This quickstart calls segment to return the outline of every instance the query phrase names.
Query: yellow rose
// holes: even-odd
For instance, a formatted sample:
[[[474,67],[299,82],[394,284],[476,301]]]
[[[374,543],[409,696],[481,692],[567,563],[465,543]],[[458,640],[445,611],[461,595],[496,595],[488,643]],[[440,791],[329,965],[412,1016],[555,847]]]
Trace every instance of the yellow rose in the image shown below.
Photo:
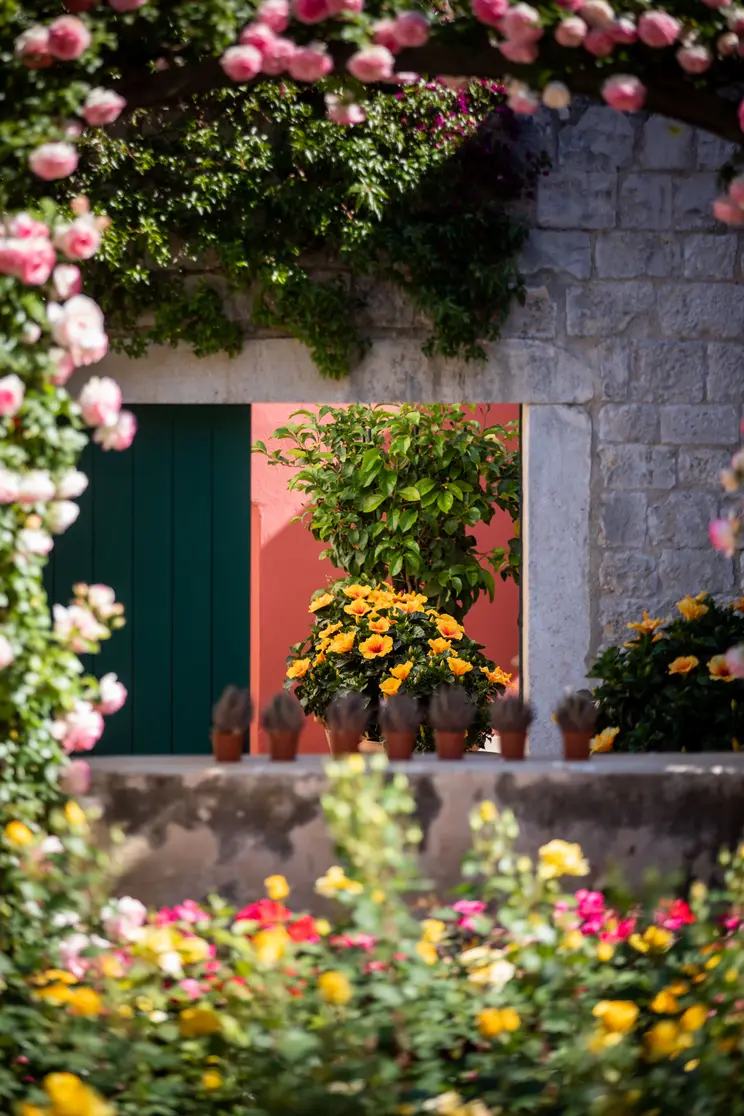
[[[401,681],[405,681],[408,677],[413,666],[413,661],[408,661],[391,668],[390,672],[393,677]]]
[[[288,668],[286,672],[286,677],[293,679],[303,678],[307,673],[310,668],[311,663],[310,658],[302,658],[294,661]]]
[[[221,1021],[215,1012],[207,1008],[186,1008],[179,1013],[179,1028],[182,1037],[187,1038],[204,1037],[221,1032]]]
[[[264,885],[268,897],[275,901],[280,901],[288,897],[290,893],[290,889],[286,879],[283,875],[276,874],[268,877],[264,880]]]
[[[436,945],[442,940],[446,933],[447,929],[446,925],[443,921],[436,919],[425,919],[421,924],[422,936],[424,941]]]
[[[645,1035],[645,1040],[651,1055],[656,1058],[667,1057],[672,1058],[692,1044],[692,1040],[689,1035],[682,1034],[677,1024],[670,1020],[663,1020],[654,1024]]]
[[[393,642],[392,638],[388,636],[372,635],[366,640],[360,643],[359,648],[362,657],[369,660],[375,658],[382,657],[390,653],[393,646]]]
[[[259,931],[252,939],[252,943],[257,959],[261,964],[270,965],[276,964],[284,955],[289,939],[287,932],[283,927],[275,927]]]
[[[670,675],[678,675],[687,674],[696,668],[699,664],[699,659],[693,655],[676,657],[667,670]]]
[[[504,1032],[510,1033],[518,1030],[521,1024],[521,1019],[517,1011],[513,1008],[508,1007],[501,1009],[490,1008],[482,1009],[477,1016],[477,1027],[483,1038],[494,1038]]]
[[[210,956],[210,947],[208,942],[202,938],[195,936],[189,936],[180,940],[177,946],[177,951],[184,964],[196,964],[208,960]]]
[[[416,952],[426,964],[431,965],[435,964],[438,959],[436,948],[430,941],[422,940],[415,945]]]
[[[593,1015],[598,1018],[606,1030],[614,1033],[625,1034],[634,1027],[638,1017],[639,1011],[638,1007],[630,1001],[615,1000],[613,1001],[600,1001],[593,1007]]]
[[[494,803],[489,800],[483,800],[478,807],[478,815],[481,821],[485,824],[493,823],[498,819],[498,811]]]
[[[316,893],[324,897],[332,898],[340,891],[346,891],[352,894],[359,894],[363,889],[362,885],[348,878],[341,866],[331,866],[323,877],[316,880],[315,887]]]
[[[42,1084],[52,1104],[52,1116],[111,1116],[113,1110],[93,1089],[83,1083],[76,1075],[68,1073],[56,1073],[47,1076]]]
[[[309,612],[314,613],[332,603],[334,599],[332,594],[326,592],[312,601],[309,607]]]
[[[352,998],[352,988],[348,979],[342,972],[330,970],[320,974],[318,978],[318,991],[321,998],[328,1003],[339,1006],[347,1004]]]
[[[402,683],[400,679],[392,677],[382,681],[379,686],[381,692],[387,696],[395,695],[399,690]]]
[[[580,930],[570,930],[563,938],[560,944],[565,949],[571,951],[576,951],[582,949],[585,943],[585,938]]]
[[[31,830],[24,823],[17,821],[12,821],[6,825],[4,832],[7,840],[11,843],[20,846],[26,846],[34,841],[34,836]]]
[[[49,1116],[48,1109],[43,1109],[37,1105],[26,1102],[22,1102],[18,1110],[18,1116]]]
[[[596,953],[598,961],[605,963],[611,960],[615,952],[614,947],[608,942],[600,942],[597,946]]]
[[[676,606],[686,620],[691,621],[700,618],[706,614],[709,610],[708,606],[703,604],[689,596],[688,596],[677,602]]]
[[[694,1032],[701,1029],[707,1020],[708,1016],[708,1008],[701,1004],[687,1008],[682,1015],[680,1021],[680,1025],[683,1030],[689,1032]]]
[[[650,1006],[652,1011],[659,1014],[674,1014],[679,1010],[678,999],[668,990],[662,990],[653,999]]]
[[[73,800],[69,800],[64,807],[64,812],[65,818],[69,825],[74,828],[83,828],[87,826],[87,818],[83,809]]]
[[[212,1091],[219,1089],[223,1084],[223,1079],[219,1072],[213,1070],[209,1070],[204,1072],[201,1079],[202,1086],[205,1090]]]
[[[327,937],[331,932],[332,928],[329,921],[321,918],[315,920],[315,928],[318,934],[322,937]]]
[[[94,989],[83,987],[67,989],[67,1000],[71,1014],[78,1016],[97,1016],[103,1013],[103,1002],[100,996]]]
[[[447,663],[450,670],[455,677],[460,677],[473,670],[473,665],[456,656],[448,657]]]
[[[588,874],[589,866],[578,843],[571,843],[558,839],[554,839],[539,849],[539,875],[545,879],[557,878],[563,876],[583,876]]]

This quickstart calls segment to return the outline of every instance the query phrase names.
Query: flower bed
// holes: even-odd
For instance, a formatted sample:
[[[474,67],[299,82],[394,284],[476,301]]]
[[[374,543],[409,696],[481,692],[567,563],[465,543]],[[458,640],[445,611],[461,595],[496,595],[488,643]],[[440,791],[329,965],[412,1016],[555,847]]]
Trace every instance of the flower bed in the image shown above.
[[[98,903],[94,872],[74,894],[87,899],[77,910],[64,875],[80,852],[85,820],[78,807],[54,817],[45,834],[15,821],[2,839],[32,895],[40,878],[49,896],[48,923],[62,934],[59,947],[33,939],[2,967],[0,1096],[2,1111],[24,1116],[266,1116],[276,1113],[384,1114],[608,1113],[735,1113],[740,1110],[744,1007],[741,991],[744,847],[721,858],[726,887],[718,893],[694,883],[685,897],[653,898],[639,905],[616,893],[565,889],[590,871],[580,846],[555,838],[542,846],[536,860],[512,852],[518,826],[512,814],[483,801],[471,814],[473,844],[463,866],[463,893],[439,907],[431,901],[417,875],[416,850],[421,835],[411,817],[415,805],[404,777],[386,778],[384,758],[329,764],[332,790],[323,802],[340,861],[318,879],[315,889],[331,903],[327,920],[291,912],[285,878],[268,877],[265,896],[236,913],[217,898],[149,913],[134,898]]]

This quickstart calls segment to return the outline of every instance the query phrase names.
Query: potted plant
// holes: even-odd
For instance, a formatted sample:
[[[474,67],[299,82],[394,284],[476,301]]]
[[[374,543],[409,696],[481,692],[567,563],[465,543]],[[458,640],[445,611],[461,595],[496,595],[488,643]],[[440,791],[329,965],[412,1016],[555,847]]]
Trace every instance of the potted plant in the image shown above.
[[[491,707],[491,726],[499,734],[501,756],[506,760],[519,760],[524,759],[527,734],[533,719],[533,713],[530,706],[517,697],[503,697],[494,701]]]
[[[297,754],[299,739],[305,718],[300,704],[292,694],[282,691],[273,697],[262,713],[261,722],[269,740],[269,752],[272,762],[290,762],[295,760]]]
[[[365,696],[369,704],[368,739],[381,739],[379,716],[382,701],[401,691],[427,704],[438,687],[451,682],[464,691],[473,702],[474,714],[469,731],[469,745],[478,746],[489,732],[489,709],[492,699],[503,692],[511,678],[482,654],[482,646],[468,637],[462,625],[452,616],[437,610],[422,592],[397,592],[388,584],[368,584],[344,579],[315,594],[308,609],[314,618],[309,637],[292,648],[287,660],[287,689],[293,686],[304,711],[324,721],[327,708],[338,692],[355,691]],[[432,726],[421,726],[416,743],[418,750],[434,750]]]
[[[379,721],[384,735],[385,749],[390,760],[409,760],[413,752],[419,729],[423,719],[421,709],[417,700],[405,693],[395,693],[382,703],[379,714]]]
[[[253,707],[249,691],[230,685],[225,690],[213,709],[212,728],[211,738],[214,758],[218,762],[239,762],[243,756],[245,734],[249,729],[253,712]]]
[[[562,733],[563,741],[564,759],[572,761],[586,760],[590,757],[591,741],[596,728],[598,713],[596,705],[590,692],[578,692],[566,696],[556,710],[555,719]]]
[[[464,754],[466,735],[475,715],[475,705],[463,689],[448,682],[438,687],[431,700],[428,718],[434,732],[436,752],[439,759],[449,761],[462,759]]]
[[[368,702],[361,694],[354,692],[344,692],[336,695],[328,708],[326,716],[330,734],[330,743],[332,754],[336,756],[359,752],[359,746],[366,727],[369,716]]]

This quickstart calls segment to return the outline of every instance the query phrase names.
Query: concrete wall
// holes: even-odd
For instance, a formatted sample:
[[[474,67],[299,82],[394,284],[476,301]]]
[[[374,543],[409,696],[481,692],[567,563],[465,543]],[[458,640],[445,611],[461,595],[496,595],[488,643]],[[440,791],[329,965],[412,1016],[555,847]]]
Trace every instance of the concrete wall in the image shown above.
[[[483,366],[423,358],[420,349],[421,329],[409,308],[383,287],[376,291],[370,329],[376,343],[350,379],[335,384],[320,380],[303,348],[290,340],[251,334],[240,358],[215,357],[200,361],[183,352],[162,349],[138,364],[111,357],[106,370],[119,378],[130,401],[203,402],[377,400],[459,400],[525,404],[524,618],[526,687],[538,704],[536,747],[551,748],[550,711],[566,686],[581,686],[595,651],[645,607],[664,612],[681,594],[708,589],[729,595],[740,590],[739,566],[714,554],[706,541],[707,522],[717,506],[716,471],[737,442],[744,393],[744,308],[740,236],[713,222],[709,207],[716,193],[716,169],[729,153],[719,140],[640,115],[629,117],[593,105],[576,107],[565,122],[554,116],[525,125],[525,142],[548,149],[554,169],[540,180],[524,267],[530,287],[526,307],[514,309],[502,340],[491,346]]]

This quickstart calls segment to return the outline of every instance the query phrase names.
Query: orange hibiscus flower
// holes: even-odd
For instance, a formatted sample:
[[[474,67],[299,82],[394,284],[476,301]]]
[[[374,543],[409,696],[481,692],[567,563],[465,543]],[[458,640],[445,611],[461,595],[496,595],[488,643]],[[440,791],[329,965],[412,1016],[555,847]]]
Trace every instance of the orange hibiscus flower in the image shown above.
[[[308,610],[310,613],[314,613],[332,603],[334,599],[332,594],[328,593],[324,593],[319,597],[315,598],[311,603]]]
[[[698,619],[705,615],[709,610],[708,606],[701,603],[690,596],[688,596],[677,602],[676,606],[686,620],[690,621]]]
[[[334,624],[329,624],[317,633],[320,639],[326,639],[342,628],[342,622],[338,622]]]
[[[359,645],[359,651],[365,659],[370,659],[387,655],[392,650],[393,642],[391,637],[382,635],[373,635]]]
[[[361,618],[371,611],[370,607],[362,598],[351,601],[352,603],[344,607],[344,612],[357,618]]]
[[[669,666],[668,671],[670,675],[686,674],[695,669],[699,664],[699,659],[693,655],[677,657]]]
[[[500,684],[507,685],[511,682],[512,674],[505,672],[496,666],[493,671],[486,667],[481,667],[480,670],[486,676],[488,681],[492,684]]]
[[[391,668],[390,674],[402,681],[407,679],[413,666],[413,661],[408,661]]]
[[[356,635],[354,631],[344,633],[344,631],[335,636],[331,641],[328,648],[332,653],[343,654],[350,652],[353,648]]]
[[[379,634],[383,634],[387,632],[391,626],[390,621],[383,617],[377,617],[377,618],[369,620],[369,630],[374,633]]]
[[[447,651],[451,650],[451,642],[442,638],[428,640],[428,644],[431,650],[430,654],[434,655],[441,654]]]
[[[310,658],[305,658],[296,660],[289,666],[286,672],[286,677],[293,679],[303,678],[307,673],[310,668]]]
[[[385,695],[390,696],[396,694],[400,688],[401,684],[401,679],[392,677],[386,679],[380,683],[380,689]]]
[[[437,621],[436,625],[440,635],[446,639],[460,640],[464,633],[463,629],[454,618],[446,614],[442,614]]]
[[[455,656],[451,656],[447,661],[450,670],[456,677],[460,677],[473,670],[473,666],[466,661]]]
[[[380,609],[385,608],[389,608],[394,602],[395,598],[394,594],[390,591],[379,589],[374,589],[368,594],[367,601],[375,607]]]
[[[734,676],[729,673],[725,654],[721,654],[713,657],[707,663],[711,678],[726,682],[730,682],[734,680]]]
[[[343,588],[343,592],[345,595],[353,600],[358,600],[369,596],[369,594],[373,592],[371,587],[358,584],[353,584]]]
[[[649,616],[648,612],[644,610],[642,621],[628,623],[627,628],[637,631],[642,634],[652,634],[666,621],[659,619],[654,619]]]

